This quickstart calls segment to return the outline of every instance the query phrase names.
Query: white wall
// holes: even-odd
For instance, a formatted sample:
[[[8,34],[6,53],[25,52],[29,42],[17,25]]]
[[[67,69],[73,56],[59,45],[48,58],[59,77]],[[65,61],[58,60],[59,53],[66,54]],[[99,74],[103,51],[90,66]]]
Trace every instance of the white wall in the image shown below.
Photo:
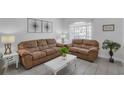
[[[123,47],[122,51],[123,59],[124,61],[124,18],[123,20]]]
[[[122,45],[123,45],[123,19],[119,18],[113,18],[115,19],[109,18],[97,18],[99,19],[94,19],[93,24],[93,39],[95,39],[99,41],[100,45],[100,49],[99,56],[108,58],[109,56],[108,51],[102,49],[102,42],[107,39],[115,41],[121,44]],[[115,24],[115,30],[113,33],[112,31],[106,32],[101,29],[103,29],[102,26],[107,24]],[[123,48],[122,48],[123,46],[121,48],[121,49],[120,49],[116,52],[114,56],[116,60],[118,60],[123,61],[123,57],[122,52],[123,54]]]
[[[14,50],[16,50],[16,47],[19,42],[26,40],[40,39],[43,38],[56,38],[56,32],[57,32],[61,31],[62,27],[61,26],[61,19],[51,18],[45,18],[42,20],[52,21],[53,23],[53,33],[27,33],[27,19],[25,18],[0,18],[0,36],[4,34],[14,34],[16,38],[16,41],[13,45]],[[0,51],[3,51],[3,44],[0,43]]]

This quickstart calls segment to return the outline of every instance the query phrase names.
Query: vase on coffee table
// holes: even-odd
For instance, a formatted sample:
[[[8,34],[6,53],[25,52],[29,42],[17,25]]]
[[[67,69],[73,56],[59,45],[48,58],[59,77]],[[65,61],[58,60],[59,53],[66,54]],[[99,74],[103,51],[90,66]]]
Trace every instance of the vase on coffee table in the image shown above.
[[[63,60],[66,60],[67,52],[68,54],[69,50],[67,47],[62,47],[62,49],[61,47],[59,51],[62,56]]]
[[[66,60],[67,55],[65,54],[62,55],[63,60]]]

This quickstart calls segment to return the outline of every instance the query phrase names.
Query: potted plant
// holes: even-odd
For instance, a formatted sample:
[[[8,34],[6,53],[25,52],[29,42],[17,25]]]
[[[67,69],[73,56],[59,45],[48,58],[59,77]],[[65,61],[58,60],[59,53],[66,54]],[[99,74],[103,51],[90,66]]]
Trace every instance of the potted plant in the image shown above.
[[[113,63],[114,61],[113,57],[112,59],[113,55],[113,52],[116,52],[121,46],[119,43],[111,41],[112,40],[105,40],[103,43],[102,48],[105,49],[109,49],[109,53],[110,57],[109,61]]]
[[[66,55],[69,51],[70,50],[66,47],[63,47],[59,49],[60,54],[63,56],[63,59],[66,59]]]

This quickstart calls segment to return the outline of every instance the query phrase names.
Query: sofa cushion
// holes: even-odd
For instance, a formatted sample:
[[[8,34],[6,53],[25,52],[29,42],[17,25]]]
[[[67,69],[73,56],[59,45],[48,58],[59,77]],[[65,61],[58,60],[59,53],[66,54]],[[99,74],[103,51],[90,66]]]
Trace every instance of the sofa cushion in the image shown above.
[[[41,51],[36,51],[38,52],[34,52],[32,53],[33,59],[34,60],[39,59],[46,56],[46,53]]]
[[[37,47],[35,48],[26,48],[27,51],[32,52],[39,51],[39,48]]]
[[[32,48],[38,47],[37,46],[37,41],[35,40],[31,40],[33,41],[27,41],[21,42],[18,46],[19,49]]]
[[[46,49],[42,51],[46,52],[47,55],[51,55],[57,52],[56,51],[56,50],[52,48],[53,49]]]
[[[49,48],[56,47],[56,44],[49,44],[48,46]]]
[[[90,50],[88,51],[98,51],[100,49],[97,47],[93,47],[88,49]]]
[[[82,47],[82,45],[80,44],[73,44],[73,47]]]
[[[85,40],[87,39],[83,40],[83,44],[91,46],[98,46],[98,42],[95,40]]]
[[[78,53],[79,53],[83,54],[88,55],[89,50],[87,49],[78,48]]]
[[[83,40],[81,39],[75,39],[71,42],[74,44],[82,44],[83,42]]]
[[[56,46],[59,47],[64,47],[64,44],[60,43],[56,43]]]
[[[47,45],[47,41],[44,39],[40,39],[42,40],[37,40],[38,46],[46,46]]]
[[[71,47],[68,49],[72,52],[74,52],[84,54],[88,54],[89,50],[90,49],[84,49],[76,47]]]
[[[56,47],[56,40],[54,39],[47,39],[48,46],[51,48],[54,47]]]
[[[61,47],[54,47],[52,48],[56,50],[56,52],[60,52],[59,51]]]
[[[46,45],[47,46],[43,46],[43,49],[46,49],[50,48]]]
[[[48,47],[47,41],[44,39],[40,39],[42,40],[37,40],[38,45],[40,49],[40,50],[45,49],[49,48]]]
[[[46,39],[46,40],[49,46],[49,44],[56,44],[56,40],[54,39]]]
[[[94,46],[82,45],[81,44],[81,48],[88,49],[92,48]]]
[[[39,50],[41,51],[45,48],[43,46],[39,46]]]
[[[69,47],[69,51],[72,52],[78,52],[78,48],[76,47]]]

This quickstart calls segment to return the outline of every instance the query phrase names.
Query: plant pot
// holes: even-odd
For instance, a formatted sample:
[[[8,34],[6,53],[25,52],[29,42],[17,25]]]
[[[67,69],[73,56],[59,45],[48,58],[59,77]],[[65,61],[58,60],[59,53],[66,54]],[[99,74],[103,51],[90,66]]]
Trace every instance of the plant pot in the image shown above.
[[[66,60],[66,56],[68,56],[66,54],[62,54],[63,61],[64,60]]]
[[[111,48],[109,52],[110,55],[109,62],[114,63],[114,59],[112,58],[113,56],[113,52]]]
[[[114,63],[114,59],[112,57],[111,59],[110,57],[109,62]]]

